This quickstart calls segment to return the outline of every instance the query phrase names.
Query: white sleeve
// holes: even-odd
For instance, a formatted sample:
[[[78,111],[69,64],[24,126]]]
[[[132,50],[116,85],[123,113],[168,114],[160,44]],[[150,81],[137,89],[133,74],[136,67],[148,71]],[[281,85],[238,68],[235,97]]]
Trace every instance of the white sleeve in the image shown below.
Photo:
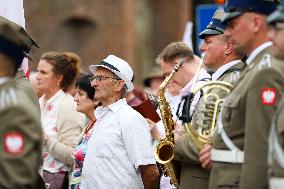
[[[156,163],[154,157],[154,156],[151,145],[151,138],[149,129],[148,124],[144,118],[138,114],[132,112],[126,116],[121,116],[126,119],[125,120],[121,120],[123,124],[122,129],[122,138],[128,155],[130,159],[130,160],[135,167],[136,169],[141,165],[155,164]]]

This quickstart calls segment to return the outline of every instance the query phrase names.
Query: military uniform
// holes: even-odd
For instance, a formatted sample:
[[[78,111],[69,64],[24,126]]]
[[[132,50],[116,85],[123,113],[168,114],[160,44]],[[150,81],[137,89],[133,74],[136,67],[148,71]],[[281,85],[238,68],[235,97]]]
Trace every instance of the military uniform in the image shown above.
[[[279,101],[280,101],[282,89],[284,85],[284,63],[271,57],[267,52],[267,48],[256,56],[254,60],[245,70],[223,105],[224,109],[222,115],[223,130],[236,147],[232,149],[227,148],[229,145],[225,143],[222,134],[218,134],[213,142],[213,148],[216,149],[238,151],[241,155],[244,150],[244,156],[240,155],[239,161],[236,159],[231,162],[221,162],[215,161],[211,171],[210,188],[214,189],[224,186],[232,187],[249,188],[263,188],[267,187],[267,175],[266,171],[267,167],[267,158],[265,154],[267,153],[267,140],[272,116]],[[222,133],[220,129],[218,133]]]
[[[41,161],[42,136],[42,132],[39,117],[40,117],[39,112],[24,92],[23,92],[16,88],[15,82],[12,78],[13,74],[9,75],[12,70],[16,72],[22,63],[23,59],[27,55],[32,45],[31,39],[24,29],[16,24],[0,16],[0,70],[1,75],[0,80],[0,147],[0,188],[11,189],[39,189],[44,188],[44,184],[39,176],[38,171]]]
[[[175,142],[175,148],[174,146],[175,154],[175,159],[182,162],[181,171],[180,185],[179,189],[207,189],[209,180],[209,171],[201,167],[199,159],[199,150],[191,139],[186,132]],[[233,84],[239,77],[240,73],[244,67],[244,63],[239,60],[235,62],[233,66],[223,69],[223,73],[216,78],[217,81],[221,81],[228,82]],[[200,34],[202,39],[205,35],[215,35],[222,34],[225,26],[220,24],[220,20],[219,15],[215,14],[212,19],[212,20],[205,30]],[[192,123],[193,126],[197,125],[200,118],[199,112],[204,103],[202,96],[197,105],[193,114]],[[221,90],[217,89],[211,89],[210,93],[216,94],[223,99],[224,94],[220,94]]]
[[[282,101],[279,104],[277,108],[276,112],[272,120],[272,122],[269,136],[268,161],[269,186],[270,189],[280,189],[284,188],[284,110],[283,112],[284,104],[284,100],[282,97]],[[284,6],[284,2],[282,0],[281,6],[279,6],[277,10],[267,17],[267,21],[273,28],[273,30],[278,28],[277,24],[279,23],[283,24],[284,20],[284,15],[283,10]],[[277,32],[282,32],[283,28],[279,28],[281,29]],[[280,35],[278,34],[280,33],[276,34],[274,35]],[[278,37],[282,37],[284,36],[280,36]],[[282,94],[283,96],[283,92],[282,90]]]
[[[267,176],[267,139],[272,116],[274,113],[275,109],[281,98],[281,94],[284,83],[284,64],[280,61],[273,58],[269,53],[269,48],[271,42],[264,43],[255,48],[248,59],[250,60],[249,64],[244,71],[223,104],[223,111],[217,125],[218,131],[213,141],[213,150],[211,150],[211,158],[214,162],[210,176],[210,189],[223,188],[237,188],[248,189],[255,188],[260,189],[268,187]],[[225,20],[232,19],[239,16],[248,10],[264,14],[271,12],[275,9],[275,5],[273,1],[257,1],[233,0],[227,2]]]
[[[39,100],[35,93],[30,81],[29,81],[24,72],[23,69],[19,69],[17,73],[14,79],[15,79],[16,85],[17,88],[25,92],[37,109],[40,112]]]
[[[269,142],[268,162],[268,166],[269,180],[270,189],[280,189],[284,187],[284,110],[283,112],[284,104],[284,99],[282,99],[282,100],[278,107],[273,120],[270,131]]]
[[[179,140],[176,141],[175,146],[175,159],[182,162],[181,174],[180,189],[186,188],[190,189],[194,188],[203,189],[208,188],[209,175],[209,171],[201,167],[199,159],[199,151],[186,133],[184,133]],[[224,81],[233,84],[237,79],[244,67],[244,63],[240,61],[240,62],[231,67],[218,78],[218,81]],[[201,98],[194,112],[193,117],[192,123],[197,125],[199,110],[198,106],[202,106],[203,99]],[[224,98],[224,94],[219,94],[224,92],[217,89],[213,89],[209,92],[212,93],[217,94],[220,98]]]
[[[40,164],[42,133],[40,125],[39,114],[35,108],[31,108],[31,100],[21,91],[17,90],[13,81],[9,81],[0,85],[0,139],[1,137],[0,154],[0,188],[35,188],[39,187],[33,184],[37,180],[38,176],[38,169]]]

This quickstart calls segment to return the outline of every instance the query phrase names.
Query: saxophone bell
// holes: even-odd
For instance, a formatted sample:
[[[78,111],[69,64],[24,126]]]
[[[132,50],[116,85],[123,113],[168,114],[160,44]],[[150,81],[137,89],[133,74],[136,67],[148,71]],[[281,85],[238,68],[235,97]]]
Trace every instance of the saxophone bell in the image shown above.
[[[161,140],[159,144],[157,146],[155,150],[155,158],[158,163],[162,164],[166,164],[173,160],[174,156],[174,145],[171,141],[165,140]]]

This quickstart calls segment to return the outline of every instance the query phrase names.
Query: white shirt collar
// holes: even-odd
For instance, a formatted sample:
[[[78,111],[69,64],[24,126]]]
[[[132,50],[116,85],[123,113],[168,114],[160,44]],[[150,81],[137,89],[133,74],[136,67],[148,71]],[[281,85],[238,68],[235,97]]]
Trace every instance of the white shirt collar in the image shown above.
[[[262,44],[252,51],[252,53],[251,53],[246,61],[246,64],[249,65],[260,52],[266,48],[272,45],[272,43],[273,42],[270,41],[266,42]]]
[[[122,106],[127,105],[127,102],[125,98],[121,99],[120,99],[112,104],[109,105],[105,107],[101,106],[96,108],[94,112],[96,116],[97,119],[102,117],[105,113],[111,110],[111,111],[115,112],[119,111]]]
[[[2,84],[10,80],[12,78],[10,77],[0,77],[0,84]]]
[[[126,98],[122,98],[124,99],[120,99],[112,104],[108,105],[109,109],[113,111],[114,112],[115,112],[119,111],[122,106],[127,105],[127,103]]]
[[[230,62],[223,65],[218,69],[217,70],[217,71],[212,74],[212,81],[214,81],[218,80],[223,73],[233,66],[242,61],[239,59],[237,60],[235,60]]]

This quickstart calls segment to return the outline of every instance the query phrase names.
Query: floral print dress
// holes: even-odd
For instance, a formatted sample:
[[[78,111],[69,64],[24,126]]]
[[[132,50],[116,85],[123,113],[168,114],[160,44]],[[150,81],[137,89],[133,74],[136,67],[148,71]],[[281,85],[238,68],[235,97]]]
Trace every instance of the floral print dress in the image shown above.
[[[81,141],[78,145],[73,152],[74,165],[73,168],[70,181],[70,189],[80,189],[80,186],[82,174],[82,169],[85,156],[86,156],[87,146],[88,141],[92,133],[93,127],[95,123],[95,121],[90,121],[92,122],[89,122],[85,130],[85,132]]]

